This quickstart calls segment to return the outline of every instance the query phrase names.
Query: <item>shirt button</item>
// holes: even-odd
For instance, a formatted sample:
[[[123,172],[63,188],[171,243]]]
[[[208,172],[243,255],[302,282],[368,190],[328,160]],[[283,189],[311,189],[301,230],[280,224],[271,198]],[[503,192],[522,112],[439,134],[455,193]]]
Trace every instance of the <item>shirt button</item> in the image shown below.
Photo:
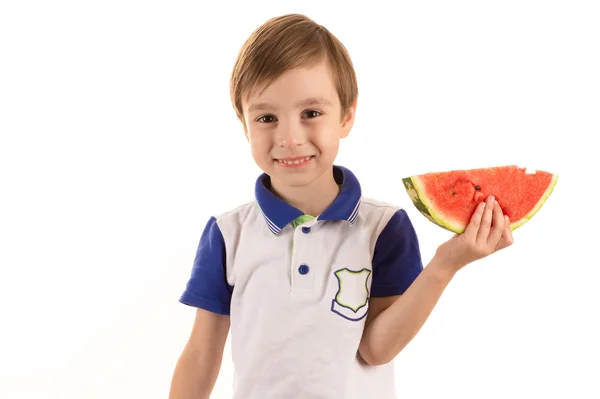
[[[300,274],[304,275],[308,273],[309,272],[309,268],[308,265],[304,264],[300,266],[299,269],[298,268]]]
[[[311,231],[310,227],[302,227],[302,232],[306,234],[307,234]]]

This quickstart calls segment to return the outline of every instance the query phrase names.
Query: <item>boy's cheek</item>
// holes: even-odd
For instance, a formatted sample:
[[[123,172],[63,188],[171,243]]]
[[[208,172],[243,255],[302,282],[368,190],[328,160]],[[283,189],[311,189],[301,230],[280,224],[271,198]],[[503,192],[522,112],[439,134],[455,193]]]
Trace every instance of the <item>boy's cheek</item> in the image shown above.
[[[255,149],[262,148],[268,146],[270,140],[267,136],[263,134],[258,134],[261,132],[253,131],[248,134],[248,139],[250,143],[254,150]]]

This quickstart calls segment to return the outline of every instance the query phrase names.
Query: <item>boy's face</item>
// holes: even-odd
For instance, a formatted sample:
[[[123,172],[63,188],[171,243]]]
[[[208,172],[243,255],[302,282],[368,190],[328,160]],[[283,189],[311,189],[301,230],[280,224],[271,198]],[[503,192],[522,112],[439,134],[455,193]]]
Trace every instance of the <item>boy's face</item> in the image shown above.
[[[311,183],[331,172],[331,168],[338,153],[340,139],[348,135],[353,124],[356,103],[342,118],[339,98],[326,63],[320,63],[312,67],[289,71],[270,84],[264,91],[258,90],[242,103],[246,133],[255,162],[278,186],[300,187]]]

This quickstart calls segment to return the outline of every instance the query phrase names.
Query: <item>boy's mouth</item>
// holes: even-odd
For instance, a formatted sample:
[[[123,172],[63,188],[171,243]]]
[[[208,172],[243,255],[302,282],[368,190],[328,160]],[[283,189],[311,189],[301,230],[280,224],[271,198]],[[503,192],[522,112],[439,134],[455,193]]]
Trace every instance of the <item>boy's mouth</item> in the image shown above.
[[[277,164],[287,167],[295,167],[302,166],[310,162],[314,157],[315,156],[305,156],[303,157],[292,157],[276,159],[275,160]]]

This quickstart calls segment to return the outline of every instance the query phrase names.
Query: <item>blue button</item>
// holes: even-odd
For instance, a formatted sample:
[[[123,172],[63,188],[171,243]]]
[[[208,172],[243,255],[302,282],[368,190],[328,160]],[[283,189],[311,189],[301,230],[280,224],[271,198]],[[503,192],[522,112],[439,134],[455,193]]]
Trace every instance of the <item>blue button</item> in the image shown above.
[[[308,234],[310,231],[311,230],[310,227],[302,227],[302,232],[306,234]]]
[[[300,266],[299,269],[298,268],[300,274],[304,275],[308,273],[309,271],[309,267],[306,265],[304,264]]]

